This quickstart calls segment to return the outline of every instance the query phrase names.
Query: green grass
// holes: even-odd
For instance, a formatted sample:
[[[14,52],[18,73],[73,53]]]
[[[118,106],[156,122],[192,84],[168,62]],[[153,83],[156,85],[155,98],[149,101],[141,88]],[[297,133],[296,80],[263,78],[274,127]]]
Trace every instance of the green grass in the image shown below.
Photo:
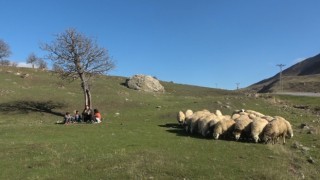
[[[82,110],[83,106],[83,97],[79,82],[67,83],[62,83],[54,76],[47,72],[36,72],[31,69],[19,69],[22,73],[30,73],[30,78],[24,79],[11,73],[7,73],[7,67],[0,67],[0,140],[0,164],[1,170],[0,179],[299,179],[303,175],[308,179],[317,179],[320,157],[318,152],[320,147],[319,134],[308,134],[299,129],[299,125],[304,122],[312,123],[317,117],[309,112],[292,109],[286,109],[278,105],[274,105],[266,100],[251,98],[235,92],[163,82],[167,92],[163,94],[147,93],[131,90],[122,85],[126,78],[119,77],[102,77],[95,79],[92,91],[94,106],[100,110],[104,119],[102,124],[90,124],[60,125],[53,124],[67,111]],[[189,109],[196,110],[207,109],[211,111],[219,109],[225,114],[231,114],[233,110],[242,108],[256,110],[269,115],[280,115],[291,121],[294,127],[295,136],[285,145],[270,145],[218,140],[196,136],[189,136],[178,126],[175,119],[177,111]],[[290,147],[296,141],[311,149],[304,154],[301,150]],[[315,159],[317,163],[313,164],[307,162],[309,155]],[[15,73],[18,69],[10,69]],[[285,99],[289,102],[293,99]]]

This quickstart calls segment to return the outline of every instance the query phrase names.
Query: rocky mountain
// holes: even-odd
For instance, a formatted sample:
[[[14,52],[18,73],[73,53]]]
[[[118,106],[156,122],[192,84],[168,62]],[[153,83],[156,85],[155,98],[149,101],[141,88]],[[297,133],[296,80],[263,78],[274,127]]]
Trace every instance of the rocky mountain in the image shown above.
[[[320,91],[320,54],[306,59],[286,69],[282,73],[283,91],[300,92],[316,92]],[[269,78],[256,83],[245,89],[257,92],[262,93],[279,91],[280,89],[279,73]]]

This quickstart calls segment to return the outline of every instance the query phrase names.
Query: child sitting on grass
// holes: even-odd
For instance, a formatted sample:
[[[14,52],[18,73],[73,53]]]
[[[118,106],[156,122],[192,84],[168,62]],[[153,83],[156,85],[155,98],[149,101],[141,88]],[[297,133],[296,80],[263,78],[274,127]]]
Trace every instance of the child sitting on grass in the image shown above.
[[[66,125],[71,123],[72,121],[72,117],[69,112],[66,112],[65,116],[64,117],[64,124],[66,124]]]
[[[101,123],[101,115],[99,111],[97,110],[99,109],[94,109],[94,123]]]
[[[76,110],[73,118],[74,120],[74,122],[80,123],[81,121],[81,115],[80,115],[78,110]]]

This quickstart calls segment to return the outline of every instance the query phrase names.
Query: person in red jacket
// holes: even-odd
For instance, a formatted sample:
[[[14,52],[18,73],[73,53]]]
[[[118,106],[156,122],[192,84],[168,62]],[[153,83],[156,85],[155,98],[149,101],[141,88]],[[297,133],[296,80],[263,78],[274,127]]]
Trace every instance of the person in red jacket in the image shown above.
[[[94,122],[97,123],[101,123],[101,119],[102,119],[100,112],[99,113],[98,109],[94,109]]]

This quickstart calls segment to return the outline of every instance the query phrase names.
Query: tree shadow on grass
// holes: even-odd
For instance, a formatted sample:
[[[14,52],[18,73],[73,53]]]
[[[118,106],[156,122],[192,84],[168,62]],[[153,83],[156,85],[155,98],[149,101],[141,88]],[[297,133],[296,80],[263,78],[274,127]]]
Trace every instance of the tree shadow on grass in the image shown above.
[[[55,109],[58,108],[63,108],[67,106],[63,103],[50,101],[14,101],[12,102],[0,104],[0,112],[9,114],[10,113],[15,113],[26,114],[32,112],[39,112],[46,113],[58,116],[64,116],[64,114],[53,110]]]

